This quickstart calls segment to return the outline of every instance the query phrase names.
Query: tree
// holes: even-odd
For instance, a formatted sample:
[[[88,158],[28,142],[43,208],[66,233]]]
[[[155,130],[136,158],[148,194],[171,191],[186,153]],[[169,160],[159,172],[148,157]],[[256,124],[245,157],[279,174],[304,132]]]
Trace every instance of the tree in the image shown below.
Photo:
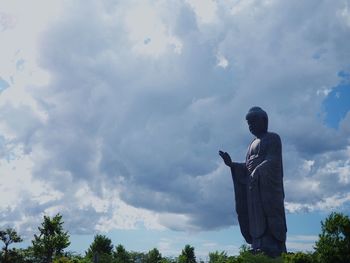
[[[111,262],[113,257],[113,245],[111,239],[110,239],[104,235],[100,235],[99,234],[95,235],[94,240],[86,253],[86,257],[90,259],[91,261],[106,262]]]
[[[161,261],[159,262],[164,263],[177,263],[177,260],[175,258],[169,257],[163,257]]]
[[[161,262],[162,258],[162,256],[158,249],[157,248],[153,248],[155,249],[150,250],[147,255],[146,259],[146,263],[157,263]]]
[[[8,262],[9,245],[13,243],[18,243],[23,241],[23,239],[17,234],[16,230],[11,228],[7,228],[6,230],[0,230],[0,240],[4,242],[4,245],[2,249],[3,251],[3,261],[4,263]]]
[[[15,251],[13,252],[15,252],[12,256],[10,252],[9,259],[9,262],[24,263],[36,263],[37,261],[35,257],[34,258],[34,253],[32,247],[26,247],[28,248],[24,248],[14,249],[9,252]]]
[[[114,256],[116,263],[129,263],[130,261],[130,256],[129,254],[121,244],[119,244],[116,248],[116,253],[115,251]]]
[[[67,257],[59,257],[61,258],[54,259],[53,262],[54,263],[72,263],[72,261]]]
[[[349,217],[341,213],[332,212],[324,222],[321,221],[321,233],[315,247],[316,253],[318,258],[320,262],[337,263],[341,263],[350,262],[350,221]]]
[[[316,262],[316,259],[314,259],[314,255],[311,253],[297,252],[295,253],[285,253],[282,255],[283,261],[285,263],[311,263]]]
[[[130,251],[129,253],[128,251],[129,258],[129,262],[134,263],[145,263],[147,259],[148,254],[146,254],[142,252],[140,252]]]
[[[186,245],[184,249],[182,251],[180,256],[179,257],[179,263],[196,263],[196,258],[194,250],[194,247],[190,246],[191,245]]]
[[[80,254],[76,252],[68,251],[69,252],[65,252],[63,257],[56,257],[53,261],[53,263],[91,263],[91,260]]]
[[[228,257],[226,252],[224,251],[220,252],[220,253],[217,251],[209,253],[209,263],[224,263],[233,262],[231,258],[232,257]]]
[[[248,246],[246,245],[242,245],[240,249],[239,255],[232,261],[229,262],[242,263],[247,263],[245,262],[254,263],[282,263],[283,261],[282,257],[272,258],[268,256],[263,253],[252,253]]]
[[[32,242],[34,253],[37,259],[41,262],[48,263],[52,262],[53,257],[58,256],[63,256],[63,250],[70,245],[68,232],[63,230],[63,226],[62,215],[58,214],[52,218],[48,216],[44,216],[44,220],[41,225],[38,229],[40,233],[39,235],[34,235],[34,239]]]

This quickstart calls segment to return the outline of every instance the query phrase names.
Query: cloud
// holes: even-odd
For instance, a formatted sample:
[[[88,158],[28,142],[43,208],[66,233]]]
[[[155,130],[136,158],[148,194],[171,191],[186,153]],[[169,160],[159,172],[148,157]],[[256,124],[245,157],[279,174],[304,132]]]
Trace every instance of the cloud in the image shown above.
[[[219,149],[228,150],[236,161],[244,160],[247,145],[251,139],[244,118],[246,112],[252,105],[259,105],[269,112],[270,129],[279,133],[283,139],[287,209],[292,213],[305,205],[308,209],[331,209],[322,203],[332,199],[332,208],[338,208],[347,202],[349,157],[348,117],[343,119],[338,131],[324,124],[323,102],[331,89],[341,82],[339,71],[349,72],[349,47],[345,44],[349,38],[348,12],[346,2],[314,1],[302,3],[271,1],[217,1],[214,8],[201,10],[195,1],[143,2],[142,8],[133,2],[113,1],[85,1],[83,5],[79,1],[65,5],[63,14],[40,36],[39,66],[47,71],[50,77],[45,85],[35,85],[24,93],[30,95],[25,106],[15,105],[14,99],[2,105],[1,125],[8,128],[0,153],[10,151],[4,147],[12,140],[24,149],[21,154],[30,157],[33,165],[30,171],[31,181],[37,181],[57,192],[43,204],[32,198],[23,214],[26,218],[42,213],[62,212],[70,229],[80,233],[102,229],[104,221],[115,228],[137,226],[138,220],[131,214],[136,213],[149,228],[165,227],[178,230],[198,230],[223,228],[235,223],[233,188],[229,172],[220,161],[217,153]],[[9,96],[13,86],[2,91],[1,96]],[[12,209],[16,211],[27,204],[20,203]],[[132,220],[131,225],[126,225],[124,218]]]
[[[314,250],[315,243],[318,239],[318,236],[308,235],[295,235],[293,236],[289,236],[287,242],[288,249],[292,250],[293,251],[298,251],[313,252]]]

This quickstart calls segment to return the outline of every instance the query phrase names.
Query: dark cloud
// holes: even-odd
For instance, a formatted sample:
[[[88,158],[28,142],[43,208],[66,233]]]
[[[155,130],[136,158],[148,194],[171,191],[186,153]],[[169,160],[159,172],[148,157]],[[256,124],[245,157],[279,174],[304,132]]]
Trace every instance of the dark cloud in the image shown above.
[[[271,130],[278,132],[283,139],[287,202],[317,207],[318,202],[337,193],[344,196],[349,185],[348,173],[339,178],[339,168],[348,169],[348,134],[349,118],[344,119],[338,131],[328,127],[323,122],[322,105],[326,91],[339,83],[338,71],[348,71],[349,47],[343,44],[347,42],[350,28],[342,14],[346,7],[345,3],[326,1],[290,2],[258,1],[245,5],[240,2],[229,8],[222,0],[218,4],[218,20],[208,24],[198,22],[195,11],[187,4],[171,2],[162,4],[148,3],[156,13],[145,13],[146,21],[157,18],[154,28],[161,26],[159,32],[143,31],[137,17],[127,19],[126,13],[138,7],[123,2],[105,1],[99,4],[89,0],[83,4],[69,6],[61,19],[42,36],[40,64],[51,73],[51,82],[46,88],[38,89],[33,95],[47,114],[47,121],[29,125],[25,135],[17,137],[26,140],[32,151],[45,152],[34,156],[34,178],[48,183],[64,195],[56,204],[69,203],[65,211],[70,215],[66,221],[75,232],[89,231],[89,223],[84,221],[85,214],[92,218],[90,226],[95,226],[101,217],[112,217],[112,211],[98,212],[92,205],[77,210],[76,192],[85,184],[99,198],[108,200],[106,192],[117,192],[122,200],[131,206],[160,213],[160,224],[173,229],[216,229],[236,223],[233,202],[233,189],[229,171],[220,162],[217,152],[220,148],[229,151],[237,162],[244,159],[246,148],[251,139],[243,117],[251,106],[259,105],[269,113]],[[227,67],[217,61],[220,57],[227,60]],[[156,43],[168,43],[157,49]],[[329,162],[334,169],[326,169]],[[338,176],[339,181],[331,180]]]

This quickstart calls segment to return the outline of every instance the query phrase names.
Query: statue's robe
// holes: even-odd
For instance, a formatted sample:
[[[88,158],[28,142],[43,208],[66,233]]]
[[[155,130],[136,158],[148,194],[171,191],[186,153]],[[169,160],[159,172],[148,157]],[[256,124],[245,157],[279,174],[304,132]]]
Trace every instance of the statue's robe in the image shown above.
[[[241,231],[247,243],[252,244],[253,249],[260,249],[264,251],[264,247],[273,247],[274,250],[282,250],[275,253],[279,254],[285,251],[286,234],[287,230],[285,217],[284,200],[283,175],[281,140],[277,134],[268,132],[260,138],[253,140],[248,149],[245,163],[234,163],[231,171],[234,184],[236,206],[236,210]],[[247,167],[249,159],[256,159],[256,164],[250,172]],[[269,244],[272,242],[277,244]]]

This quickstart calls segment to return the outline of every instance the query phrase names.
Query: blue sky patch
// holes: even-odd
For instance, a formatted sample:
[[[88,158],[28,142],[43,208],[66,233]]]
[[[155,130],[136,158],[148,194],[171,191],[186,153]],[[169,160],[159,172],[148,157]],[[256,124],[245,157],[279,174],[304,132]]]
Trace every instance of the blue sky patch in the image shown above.
[[[9,83],[0,77],[0,93],[4,90],[8,88],[10,86]]]
[[[20,71],[24,69],[24,65],[25,61],[24,59],[19,59],[16,63],[16,69]]]
[[[341,120],[342,120],[350,109],[350,73],[342,71],[337,74],[341,77],[341,81],[338,86],[334,87],[331,91],[326,98],[323,103],[326,114],[325,121],[326,124],[331,127],[337,129]]]

